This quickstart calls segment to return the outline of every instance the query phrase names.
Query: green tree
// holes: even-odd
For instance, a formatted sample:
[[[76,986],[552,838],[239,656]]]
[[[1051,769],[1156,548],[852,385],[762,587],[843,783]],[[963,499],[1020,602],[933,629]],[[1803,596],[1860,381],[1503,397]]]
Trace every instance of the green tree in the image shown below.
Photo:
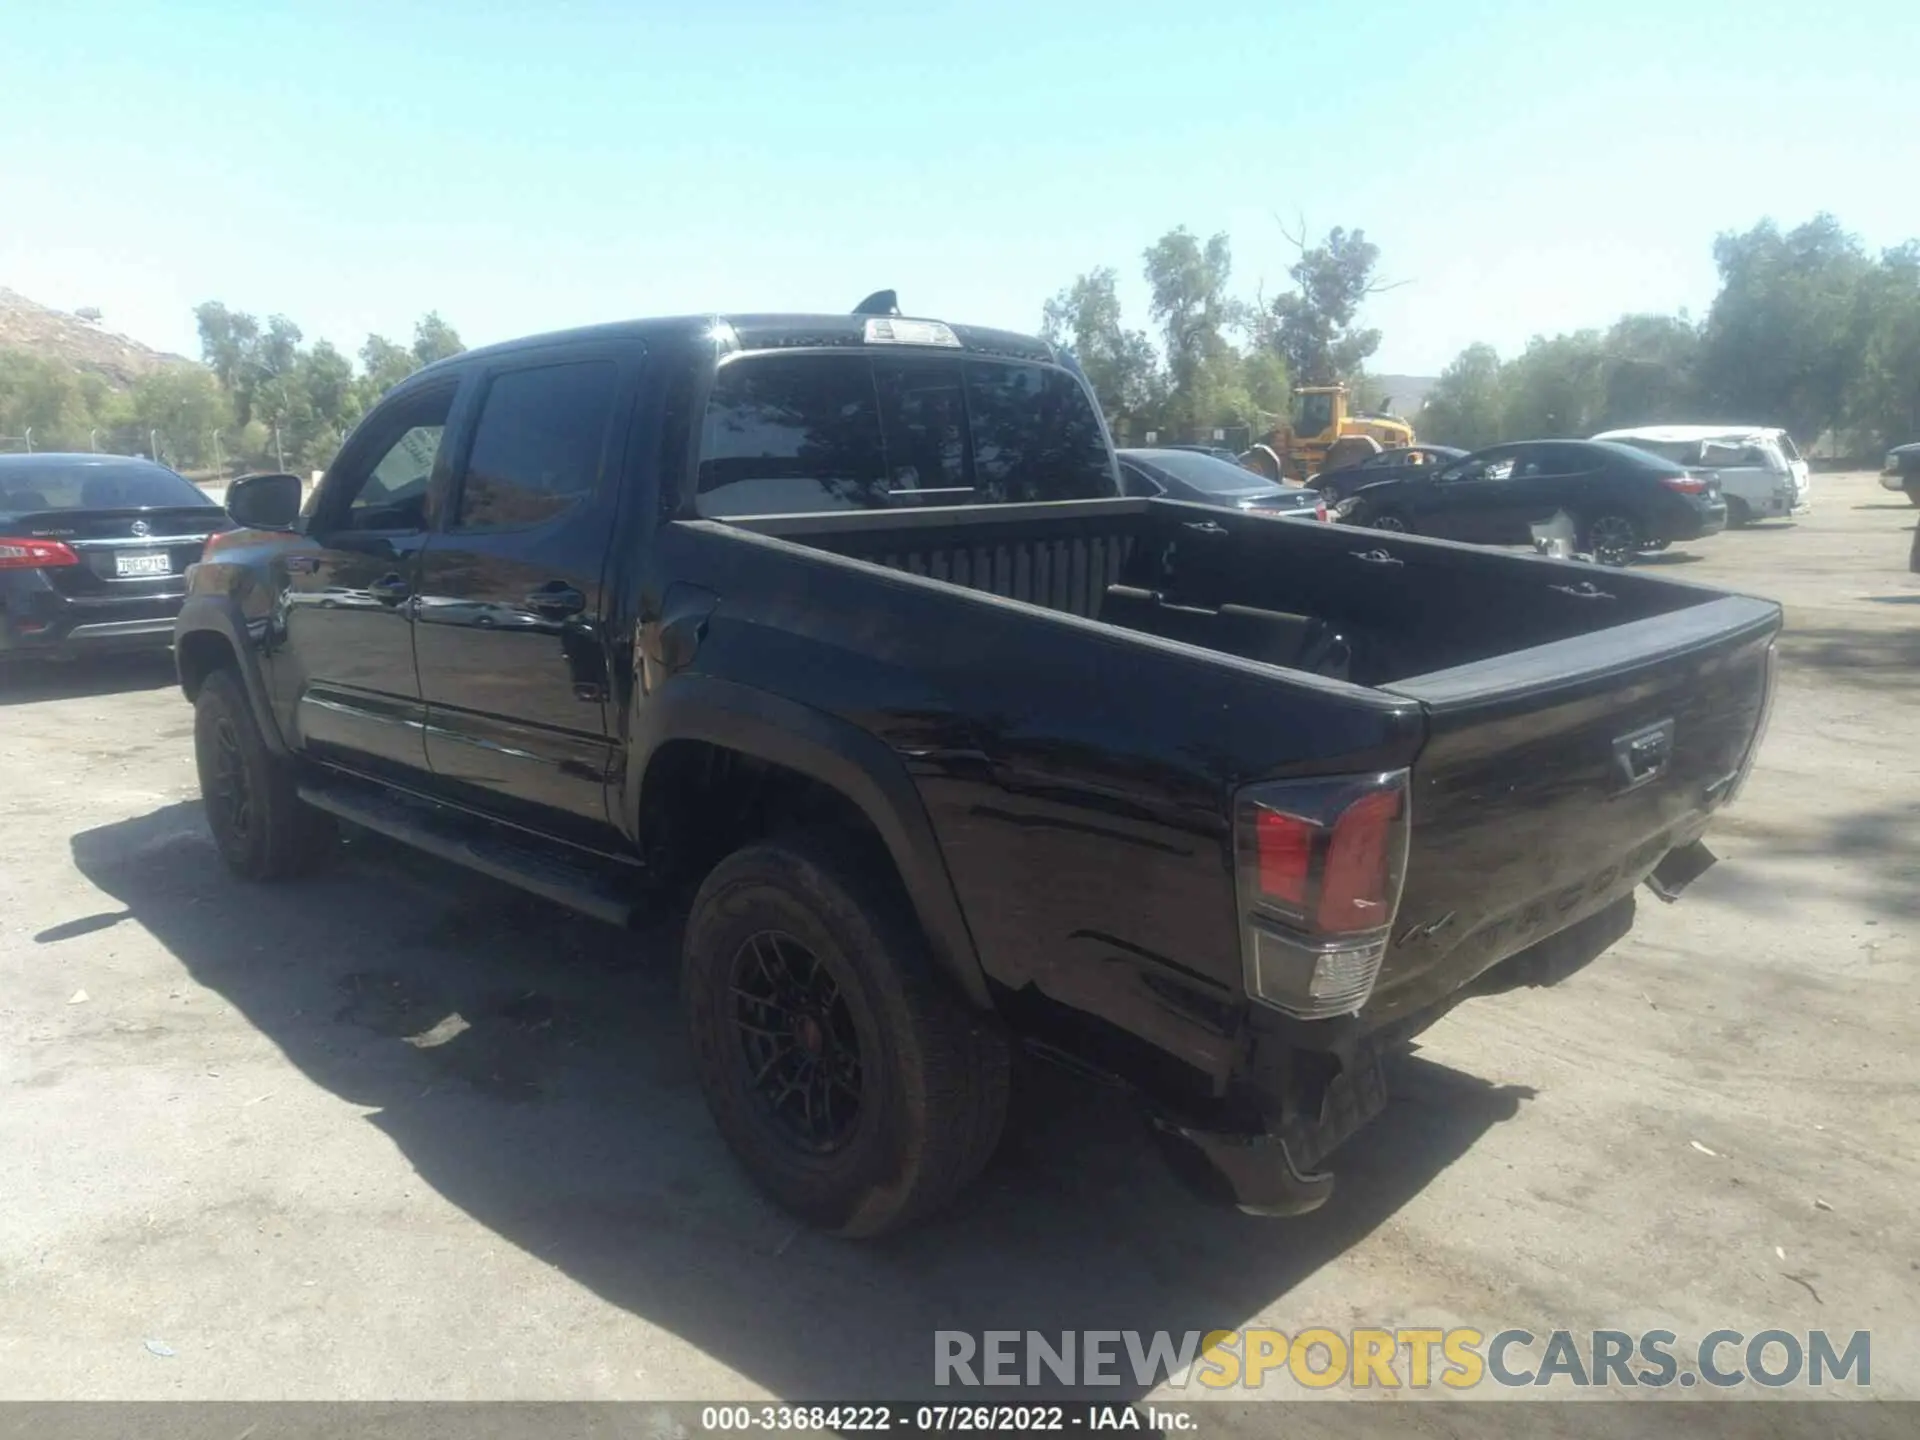
[[[98,391],[90,390],[79,373],[59,363],[24,352],[0,351],[0,435],[15,437],[8,450],[21,448],[18,442],[30,432],[34,450],[87,450],[90,431],[97,425]]]
[[[1162,423],[1170,432],[1194,434],[1218,423],[1244,424],[1250,407],[1240,355],[1228,335],[1246,323],[1247,309],[1227,292],[1231,273],[1231,246],[1226,234],[1216,234],[1203,244],[1185,227],[1177,227],[1144,252],[1145,274],[1150,290],[1150,314],[1162,331],[1170,391],[1162,408]]]
[[[1869,320],[1866,303],[1872,264],[1857,241],[1831,215],[1823,214],[1783,234],[1770,219],[1741,234],[1722,234],[1713,247],[1722,285],[1709,313],[1701,343],[1699,376],[1702,398],[1732,419],[1782,425],[1806,444],[1844,423],[1849,395],[1860,373]]]
[[[136,381],[129,395],[126,424],[134,433],[137,449],[146,449],[149,435],[157,432],[168,460],[180,467],[195,468],[213,465],[215,456],[215,433],[234,430],[234,417],[230,398],[208,370],[180,364],[155,371]],[[222,434],[220,458],[238,454],[238,434]]]
[[[1417,427],[1422,437],[1438,443],[1476,450],[1504,439],[1503,424],[1504,403],[1501,361],[1492,347],[1482,343],[1469,346],[1444,369],[1427,397]]]
[[[1920,241],[1885,252],[1866,285],[1867,334],[1863,347],[1858,384],[1848,406],[1853,428],[1858,432],[1858,444],[1878,449],[1920,439]]]
[[[1624,316],[1607,331],[1604,341],[1605,367],[1601,407],[1594,423],[1596,431],[1653,423],[1684,421],[1697,416],[1699,404],[1696,382],[1700,334],[1684,313],[1677,316],[1646,314]]]
[[[360,348],[359,355],[362,367],[363,408],[368,407],[388,390],[419,368],[419,363],[410,349],[378,334],[370,334]]]
[[[1365,299],[1379,288],[1373,280],[1379,252],[1359,228],[1349,232],[1336,226],[1319,245],[1307,246],[1301,237],[1299,259],[1288,269],[1297,291],[1277,297],[1271,304],[1273,342],[1286,361],[1290,375],[1302,383],[1337,383],[1356,375],[1381,342],[1380,331],[1357,327],[1358,312]]]
[[[465,348],[456,330],[435,311],[424,316],[416,324],[412,349],[415,358],[421,367],[463,352]]]
[[[1606,395],[1606,359],[1603,340],[1598,332],[1590,330],[1550,337],[1534,337],[1522,354],[1502,368],[1502,439],[1565,437],[1582,438],[1596,432]]]
[[[1148,336],[1124,326],[1114,270],[1103,268],[1084,274],[1044,303],[1041,335],[1050,342],[1070,348],[1111,421],[1118,425],[1136,417],[1145,417],[1165,391],[1158,360]]]

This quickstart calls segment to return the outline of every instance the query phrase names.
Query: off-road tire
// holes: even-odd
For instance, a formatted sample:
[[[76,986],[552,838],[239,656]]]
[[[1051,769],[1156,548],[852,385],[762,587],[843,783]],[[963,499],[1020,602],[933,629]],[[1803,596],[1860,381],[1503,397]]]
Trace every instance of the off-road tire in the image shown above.
[[[338,833],[331,817],[298,800],[291,764],[267,748],[240,677],[230,669],[220,669],[207,676],[196,696],[194,738],[201,793],[209,827],[223,860],[235,874],[247,880],[268,881],[289,878],[314,869],[327,856]]]
[[[885,855],[831,832],[807,832],[748,845],[716,865],[694,898],[683,941],[682,986],[699,1082],[720,1131],[752,1179],[778,1203],[809,1224],[844,1237],[868,1237],[915,1223],[944,1207],[980,1172],[998,1145],[1007,1108],[1010,1065],[1007,1041],[996,1016],[969,1005],[936,971],[924,937],[890,872]],[[808,1021],[781,1028],[768,1011],[744,999],[738,980],[753,971],[752,949],[771,935],[793,942],[823,968],[844,1005],[846,1028],[857,1041],[858,1099],[845,1137],[823,1154],[781,1117],[753,1073],[766,1034],[799,1035]]]

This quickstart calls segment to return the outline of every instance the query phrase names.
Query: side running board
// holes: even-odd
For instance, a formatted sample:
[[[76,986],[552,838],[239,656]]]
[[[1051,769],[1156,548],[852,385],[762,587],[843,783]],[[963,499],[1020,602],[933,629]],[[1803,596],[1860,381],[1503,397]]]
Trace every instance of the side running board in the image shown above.
[[[638,869],[579,850],[567,855],[563,847],[451,807],[343,778],[299,785],[298,798],[315,808],[449,862],[542,897],[557,904],[621,928],[631,928],[652,909],[643,893]]]

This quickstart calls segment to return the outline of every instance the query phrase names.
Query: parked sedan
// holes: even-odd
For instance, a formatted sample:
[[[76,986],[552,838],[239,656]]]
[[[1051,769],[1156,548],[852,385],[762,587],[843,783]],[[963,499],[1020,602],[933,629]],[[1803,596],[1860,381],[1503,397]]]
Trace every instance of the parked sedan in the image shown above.
[[[1546,440],[1510,443],[1482,450],[1426,474],[1379,482],[1357,491],[1335,508],[1335,517],[1349,523],[1483,544],[1529,544],[1537,527],[1563,515],[1572,526],[1576,547],[1604,565],[1626,565],[1638,552],[1718,532],[1726,526],[1727,510],[1716,483],[1679,464],[1637,449],[1609,442]]]
[[[1127,449],[1118,451],[1123,479],[1128,494],[1164,497],[1257,512],[1323,520],[1328,516],[1322,496],[1301,486],[1272,482],[1233,463],[1193,450],[1162,448],[1158,449]]]
[[[1920,441],[1893,448],[1887,452],[1881,479],[1882,488],[1898,493],[1904,493],[1912,505],[1920,506]]]
[[[185,591],[185,569],[199,559],[208,535],[230,527],[223,511],[196,486],[169,468],[144,460],[97,454],[0,455],[0,658],[64,658],[104,650],[167,646]]]
[[[1425,444],[1383,450],[1352,465],[1321,473],[1309,479],[1308,485],[1321,493],[1329,505],[1333,505],[1364,486],[1386,480],[1414,478],[1466,456],[1470,452],[1454,447]]]

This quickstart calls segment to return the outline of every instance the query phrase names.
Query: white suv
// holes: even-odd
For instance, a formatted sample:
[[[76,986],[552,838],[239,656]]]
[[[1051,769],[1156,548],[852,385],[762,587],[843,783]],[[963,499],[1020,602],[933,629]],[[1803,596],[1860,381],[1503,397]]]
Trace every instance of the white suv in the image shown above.
[[[1695,469],[1710,470],[1717,476],[1728,505],[1728,524],[1731,529],[1765,518],[1803,513],[1811,508],[1809,467],[1785,430],[1775,427],[1736,425],[1662,425],[1613,430],[1591,437],[1633,446]]]

